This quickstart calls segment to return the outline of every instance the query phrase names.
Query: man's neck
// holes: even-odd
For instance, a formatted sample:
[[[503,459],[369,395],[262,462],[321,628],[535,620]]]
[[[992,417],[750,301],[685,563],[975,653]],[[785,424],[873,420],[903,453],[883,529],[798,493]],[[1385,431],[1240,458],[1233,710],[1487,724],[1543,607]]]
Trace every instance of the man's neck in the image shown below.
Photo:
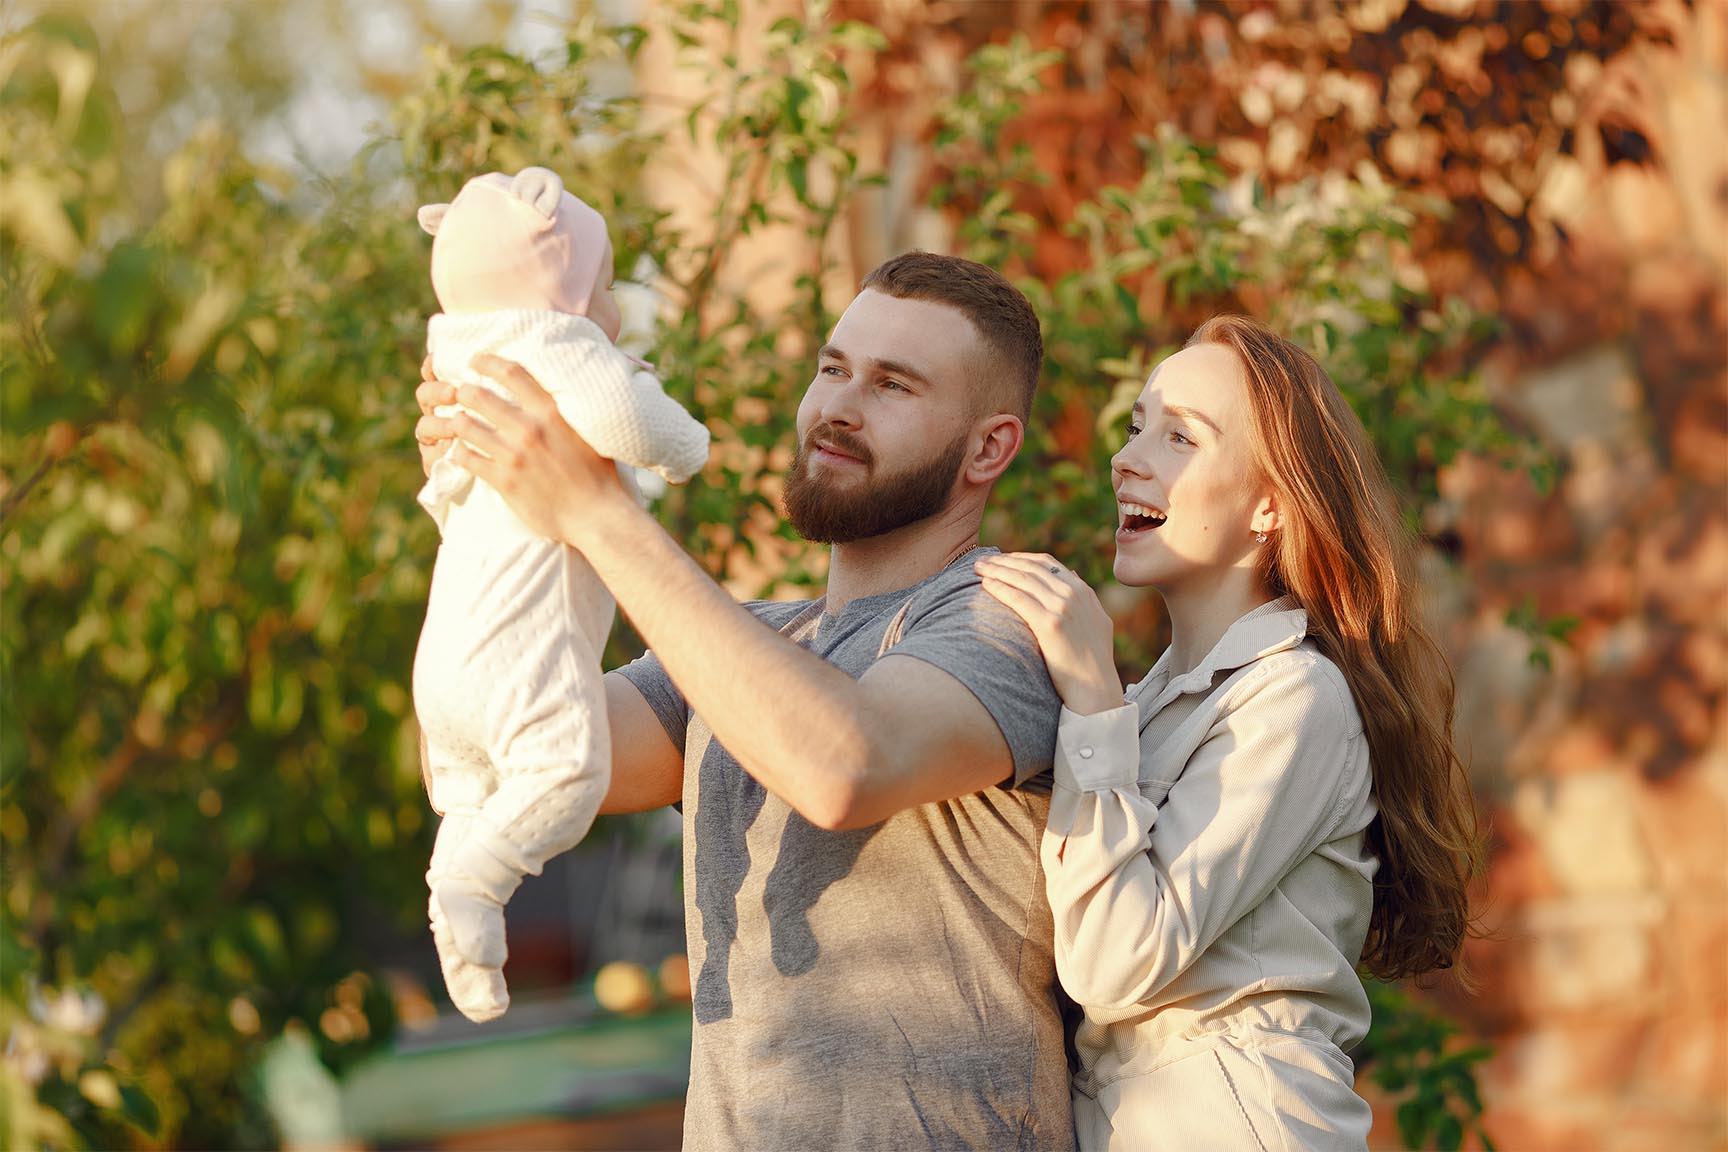
[[[832,546],[824,611],[835,615],[853,600],[906,588],[942,571],[945,567],[977,545],[983,507],[956,500],[955,505],[930,518],[882,535]]]

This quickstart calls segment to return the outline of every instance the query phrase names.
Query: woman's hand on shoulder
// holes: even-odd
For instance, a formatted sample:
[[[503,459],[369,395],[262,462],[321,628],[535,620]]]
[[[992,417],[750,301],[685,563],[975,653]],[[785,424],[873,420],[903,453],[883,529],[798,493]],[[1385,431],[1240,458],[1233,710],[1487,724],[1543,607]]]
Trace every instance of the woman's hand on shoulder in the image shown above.
[[[1124,703],[1124,691],[1113,661],[1113,623],[1094,592],[1079,576],[1045,553],[1008,553],[979,559],[974,566],[986,590],[1019,615],[1037,638],[1055,687],[1069,710],[1086,715],[1119,707]]]

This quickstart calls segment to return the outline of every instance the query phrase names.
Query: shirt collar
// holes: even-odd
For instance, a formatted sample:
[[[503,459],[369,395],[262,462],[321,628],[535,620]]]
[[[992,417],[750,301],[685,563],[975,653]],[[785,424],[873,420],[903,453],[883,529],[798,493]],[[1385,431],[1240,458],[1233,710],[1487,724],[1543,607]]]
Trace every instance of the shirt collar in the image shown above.
[[[1296,647],[1306,637],[1307,613],[1293,597],[1285,596],[1260,605],[1235,621],[1199,665],[1189,672],[1162,684],[1168,676],[1169,650],[1162,655],[1145,681],[1159,699],[1155,701],[1143,695],[1141,699],[1142,708],[1161,706],[1161,702],[1176,694],[1206,690],[1220,673],[1230,672],[1272,654]]]

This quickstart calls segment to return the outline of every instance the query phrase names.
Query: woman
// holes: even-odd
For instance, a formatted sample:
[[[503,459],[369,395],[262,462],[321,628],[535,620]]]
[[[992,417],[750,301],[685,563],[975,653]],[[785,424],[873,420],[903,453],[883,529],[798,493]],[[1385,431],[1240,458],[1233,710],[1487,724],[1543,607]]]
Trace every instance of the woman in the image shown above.
[[[1371,1118],[1346,1053],[1365,1036],[1370,1010],[1355,968],[1389,979],[1449,966],[1467,930],[1466,884],[1477,860],[1475,811],[1450,736],[1453,682],[1440,652],[1416,618],[1412,549],[1384,475],[1360,424],[1316,360],[1243,317],[1210,320],[1149,377],[1112,470],[1119,511],[1115,575],[1122,584],[1157,588],[1171,619],[1172,644],[1147,676],[1125,694],[1112,662],[1111,623],[1092,591],[1048,556],[1017,554],[978,562],[987,589],[1018,612],[1037,635],[1064,705],[1056,762],[1056,791],[1042,849],[1062,983],[1084,1011],[1073,1100],[1083,1149],[1364,1149]]]

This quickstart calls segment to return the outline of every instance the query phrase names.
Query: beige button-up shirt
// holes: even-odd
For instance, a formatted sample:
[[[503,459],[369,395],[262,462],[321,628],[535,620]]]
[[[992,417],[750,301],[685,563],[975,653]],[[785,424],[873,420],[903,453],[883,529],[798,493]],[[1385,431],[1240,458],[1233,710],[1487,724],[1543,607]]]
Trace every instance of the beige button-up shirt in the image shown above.
[[[1354,1146],[1366,1135],[1367,1109],[1352,1092],[1348,1053],[1366,1034],[1370,1009],[1355,971],[1369,923],[1375,865],[1363,836],[1374,815],[1366,740],[1348,685],[1338,668],[1305,639],[1307,614],[1288,599],[1264,604],[1236,622],[1196,670],[1172,677],[1168,654],[1129,693],[1124,707],[1092,716],[1062,712],[1051,813],[1042,847],[1061,983],[1085,1011],[1076,1039],[1082,1066],[1075,1078],[1076,1124],[1085,1148],[1227,1147]],[[1240,1107],[1244,1130],[1225,1129],[1198,1094],[1215,1083],[1232,1124]]]

